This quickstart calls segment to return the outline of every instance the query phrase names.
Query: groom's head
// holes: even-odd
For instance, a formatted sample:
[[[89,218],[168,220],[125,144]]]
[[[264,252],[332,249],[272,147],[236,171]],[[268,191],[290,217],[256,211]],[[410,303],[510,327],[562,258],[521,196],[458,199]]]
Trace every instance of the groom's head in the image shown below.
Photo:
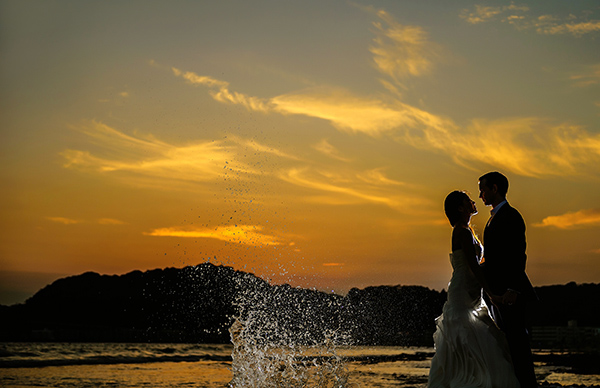
[[[490,205],[495,206],[505,199],[508,189],[508,179],[502,174],[498,172],[489,172],[480,177],[479,180],[480,197],[483,201],[485,205]]]

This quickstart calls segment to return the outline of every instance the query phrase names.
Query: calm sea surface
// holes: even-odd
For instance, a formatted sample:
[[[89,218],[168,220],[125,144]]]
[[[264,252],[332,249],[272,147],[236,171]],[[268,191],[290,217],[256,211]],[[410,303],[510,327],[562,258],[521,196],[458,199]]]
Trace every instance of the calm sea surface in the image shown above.
[[[154,388],[181,387],[228,387],[232,381],[237,381],[237,386],[276,387],[425,387],[433,348],[378,347],[344,347],[325,349],[312,348],[292,350],[292,362],[284,365],[286,357],[281,357],[282,352],[290,355],[290,350],[272,349],[269,354],[261,350],[258,355],[249,354],[236,364],[232,363],[232,345],[155,344],[16,343],[0,343],[0,387],[150,387]],[[551,365],[538,361],[535,367],[540,382],[546,382],[550,386],[600,386],[600,375],[574,374],[570,367],[556,362],[562,355],[556,354]],[[246,371],[247,375],[240,379],[234,380],[233,371]]]

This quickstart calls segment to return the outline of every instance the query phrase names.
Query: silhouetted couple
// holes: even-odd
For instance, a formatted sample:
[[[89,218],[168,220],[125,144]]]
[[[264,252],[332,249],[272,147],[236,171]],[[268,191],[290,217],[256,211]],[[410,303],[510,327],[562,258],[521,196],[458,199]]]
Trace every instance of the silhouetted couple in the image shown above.
[[[507,203],[508,179],[498,172],[490,172],[479,178],[479,196],[486,206],[492,206],[491,215],[484,230],[482,246],[470,226],[471,216],[477,213],[475,203],[464,191],[454,191],[447,196],[444,205],[446,214],[453,228],[451,261],[453,272],[448,288],[448,298],[443,308],[443,314],[435,320],[437,328],[434,337],[436,352],[432,360],[428,388],[489,388],[529,388],[537,386],[528,334],[528,308],[537,298],[525,271],[526,263],[526,247],[525,224],[521,214]]]

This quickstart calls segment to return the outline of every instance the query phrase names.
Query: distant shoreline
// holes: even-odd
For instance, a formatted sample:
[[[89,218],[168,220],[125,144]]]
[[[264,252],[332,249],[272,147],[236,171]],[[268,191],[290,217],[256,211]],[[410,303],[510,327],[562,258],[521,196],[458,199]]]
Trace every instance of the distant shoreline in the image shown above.
[[[345,296],[287,285],[273,285],[251,273],[235,270],[231,267],[205,263],[195,266],[138,271],[120,275],[102,275],[91,272],[59,279],[40,290],[23,304],[0,307],[0,341],[41,341],[143,343],[230,343],[229,329],[237,317],[260,334],[260,341],[277,343],[289,341],[301,344],[315,344],[323,342],[326,333],[336,333],[335,343],[376,346],[433,346],[432,335],[435,330],[435,318],[439,316],[447,297],[446,291],[437,291],[421,286],[377,286],[351,289]],[[571,284],[535,287],[541,302],[534,307],[532,347],[536,348],[586,351],[600,348],[600,318],[591,306],[600,305],[600,284]]]

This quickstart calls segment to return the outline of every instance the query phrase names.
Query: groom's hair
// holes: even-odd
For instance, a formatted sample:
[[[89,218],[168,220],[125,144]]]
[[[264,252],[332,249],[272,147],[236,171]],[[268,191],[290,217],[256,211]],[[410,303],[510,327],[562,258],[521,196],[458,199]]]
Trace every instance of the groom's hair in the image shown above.
[[[479,178],[479,181],[485,180],[486,186],[491,188],[495,183],[497,187],[499,194],[503,196],[506,196],[508,189],[509,184],[507,178],[502,174],[498,172],[494,171],[495,172],[490,172],[485,174]]]

